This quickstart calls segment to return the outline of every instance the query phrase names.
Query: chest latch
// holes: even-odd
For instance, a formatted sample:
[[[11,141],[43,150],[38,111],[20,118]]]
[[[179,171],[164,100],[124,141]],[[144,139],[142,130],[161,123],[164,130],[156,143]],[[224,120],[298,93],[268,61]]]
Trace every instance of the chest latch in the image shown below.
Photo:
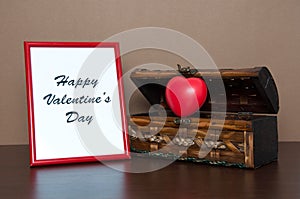
[[[173,120],[174,124],[179,125],[189,125],[191,122],[191,120],[189,119],[176,118],[175,120],[174,118],[174,122]]]
[[[242,120],[251,120],[253,117],[253,112],[238,112],[237,115],[237,119]]]

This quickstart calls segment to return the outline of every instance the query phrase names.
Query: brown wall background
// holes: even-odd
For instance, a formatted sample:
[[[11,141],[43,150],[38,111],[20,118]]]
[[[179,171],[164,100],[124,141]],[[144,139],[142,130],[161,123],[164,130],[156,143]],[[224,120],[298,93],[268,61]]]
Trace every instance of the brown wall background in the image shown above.
[[[115,1],[91,0],[62,0],[42,1],[28,0],[24,1],[12,0],[0,0],[0,64],[1,68],[0,77],[1,100],[0,105],[0,144],[28,144],[27,123],[27,116],[23,46],[23,40],[46,41],[101,41],[119,32],[134,28],[149,26],[164,27],[179,31],[191,37],[200,43],[210,54],[218,66],[229,68],[239,67],[240,68],[258,65],[268,65],[275,79],[280,95],[279,130],[279,141],[300,141],[299,122],[299,100],[300,96],[299,87],[300,58],[299,54],[300,50],[300,0],[229,0],[225,1],[217,0],[200,0],[196,1],[156,0],[152,1],[140,0]],[[148,57],[146,52],[144,56],[128,55],[121,60],[126,71],[132,66],[145,62],[142,58]],[[166,64],[175,65],[176,61],[168,59]],[[157,59],[159,63],[159,53]]]

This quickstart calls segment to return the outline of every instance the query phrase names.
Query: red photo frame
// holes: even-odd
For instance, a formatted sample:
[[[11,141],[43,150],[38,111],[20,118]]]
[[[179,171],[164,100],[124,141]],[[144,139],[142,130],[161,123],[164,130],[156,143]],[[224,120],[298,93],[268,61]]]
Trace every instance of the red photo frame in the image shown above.
[[[24,42],[25,56],[26,79],[28,114],[28,122],[30,153],[30,166],[100,161],[105,160],[126,159],[130,158],[126,116],[122,78],[122,67],[120,57],[119,44],[111,42]],[[85,115],[81,115],[80,111],[84,113]]]

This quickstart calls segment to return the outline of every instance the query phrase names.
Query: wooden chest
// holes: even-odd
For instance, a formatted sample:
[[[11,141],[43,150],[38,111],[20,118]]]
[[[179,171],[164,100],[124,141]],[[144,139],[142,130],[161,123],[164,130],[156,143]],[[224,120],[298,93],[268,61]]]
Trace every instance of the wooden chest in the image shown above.
[[[142,69],[134,71],[131,75],[131,79],[147,99],[151,105],[160,104],[166,111],[159,109],[150,113],[131,115],[129,119],[129,130],[131,151],[139,153],[147,156],[151,156],[211,164],[213,165],[234,166],[242,168],[256,168],[271,162],[277,160],[278,143],[277,120],[277,115],[279,109],[278,94],[276,86],[271,74],[267,67],[258,67],[246,69],[224,69],[219,71],[207,70],[199,70],[179,67],[178,71],[158,71]],[[181,118],[173,114],[166,103],[165,94],[166,86],[170,79],[181,74],[187,78],[192,77],[203,78],[208,85],[210,82],[220,82],[223,86],[225,93],[220,93],[222,100],[212,97],[212,93],[216,94],[215,88],[213,84],[208,87],[208,96],[204,104],[201,108],[199,114]]]

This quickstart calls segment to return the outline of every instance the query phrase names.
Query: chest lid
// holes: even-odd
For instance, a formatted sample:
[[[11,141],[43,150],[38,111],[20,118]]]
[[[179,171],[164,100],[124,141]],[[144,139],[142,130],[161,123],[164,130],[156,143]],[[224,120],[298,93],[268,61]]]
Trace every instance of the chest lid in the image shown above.
[[[168,109],[165,97],[165,91],[167,83],[174,77],[182,75],[186,77],[193,77],[202,78],[208,83],[208,81],[223,81],[226,96],[227,112],[248,112],[257,113],[274,114],[278,113],[279,105],[278,92],[273,78],[267,67],[258,67],[243,69],[230,69],[210,70],[202,70],[186,68],[181,68],[180,65],[178,71],[174,70],[156,70],[140,69],[136,70],[131,73],[131,79],[150,103],[151,105],[156,104],[161,104]],[[217,105],[223,103],[222,101],[212,101],[210,95],[210,89],[208,89],[208,95],[204,104],[201,108],[201,111],[211,111],[211,104]]]

